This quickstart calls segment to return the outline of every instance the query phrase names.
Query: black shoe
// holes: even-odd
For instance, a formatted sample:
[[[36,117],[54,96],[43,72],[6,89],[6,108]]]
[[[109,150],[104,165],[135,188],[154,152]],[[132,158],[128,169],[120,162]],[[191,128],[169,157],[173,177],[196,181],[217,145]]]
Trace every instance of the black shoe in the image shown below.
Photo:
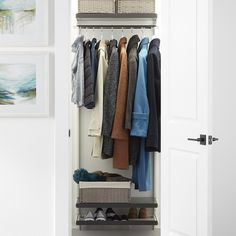
[[[121,220],[119,216],[116,214],[115,214],[112,219],[112,221],[120,221]]]
[[[113,221],[113,217],[117,214],[111,209],[113,208],[108,208],[106,211],[106,219],[111,221],[112,219]]]
[[[128,216],[126,215],[122,215],[121,217],[121,221],[127,221],[128,220]]]

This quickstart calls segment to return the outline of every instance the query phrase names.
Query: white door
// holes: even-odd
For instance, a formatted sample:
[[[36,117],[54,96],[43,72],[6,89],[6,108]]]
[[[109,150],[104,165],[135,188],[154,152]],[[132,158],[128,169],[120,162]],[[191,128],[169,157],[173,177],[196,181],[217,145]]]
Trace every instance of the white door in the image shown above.
[[[186,140],[189,138],[199,138],[201,134],[208,134],[208,107],[209,55],[210,49],[209,44],[210,36],[210,6],[209,0],[162,0],[161,19],[160,29],[162,33],[162,139],[161,176],[161,228],[162,236],[209,236],[209,229],[208,224],[209,220],[208,203],[209,192],[208,177],[208,145],[200,145],[199,142]]]

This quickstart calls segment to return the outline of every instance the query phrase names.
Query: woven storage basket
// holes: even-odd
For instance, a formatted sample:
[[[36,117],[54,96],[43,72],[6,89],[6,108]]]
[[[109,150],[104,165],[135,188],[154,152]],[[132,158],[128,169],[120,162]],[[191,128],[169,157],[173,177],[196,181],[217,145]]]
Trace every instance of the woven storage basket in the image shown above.
[[[81,13],[115,13],[115,1],[113,0],[78,0],[78,12]]]
[[[130,201],[131,191],[131,182],[80,182],[79,185],[79,196],[80,202],[98,202],[102,203],[106,202],[110,203],[111,202],[128,202]]]
[[[155,13],[155,0],[118,0],[118,13]]]

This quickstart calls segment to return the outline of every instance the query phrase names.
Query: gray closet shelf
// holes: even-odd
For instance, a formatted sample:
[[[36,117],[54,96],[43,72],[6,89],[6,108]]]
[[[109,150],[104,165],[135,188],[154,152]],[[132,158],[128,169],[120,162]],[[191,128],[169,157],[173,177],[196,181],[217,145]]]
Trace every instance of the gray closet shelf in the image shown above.
[[[82,18],[148,18],[155,19],[157,18],[157,14],[155,13],[77,13],[76,16],[77,19]]]
[[[132,207],[141,208],[157,208],[158,206],[158,205],[155,198],[149,197],[133,197],[135,198],[131,198],[130,202],[118,203],[113,202],[111,203],[106,203],[80,202],[80,200],[77,201],[76,206],[78,208],[93,208],[102,207],[106,208],[110,207],[115,208],[128,208]]]
[[[82,219],[84,218],[81,218],[76,221],[76,225],[109,225],[144,225],[142,226],[147,225],[153,226],[158,225],[158,221],[154,218],[142,219],[138,219],[123,221],[86,221]]]
[[[156,27],[156,23],[157,15],[156,13],[78,13],[76,14],[77,22],[77,27],[98,28],[150,28]]]

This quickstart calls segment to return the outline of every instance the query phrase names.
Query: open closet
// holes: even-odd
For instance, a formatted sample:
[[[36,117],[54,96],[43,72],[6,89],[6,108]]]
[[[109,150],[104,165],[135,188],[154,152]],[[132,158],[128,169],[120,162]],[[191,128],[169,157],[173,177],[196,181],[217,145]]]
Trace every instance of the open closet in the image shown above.
[[[123,13],[121,6],[119,8],[117,0],[114,13],[86,13],[86,9],[82,9],[83,3],[89,5],[89,2],[79,2],[79,11],[85,11],[76,14],[77,20],[77,32],[81,37],[76,38],[81,40],[84,45],[83,47],[84,63],[83,67],[85,68],[86,48],[86,42],[90,43],[88,51],[90,59],[96,41],[96,51],[97,67],[89,80],[86,75],[87,71],[84,69],[84,79],[93,83],[89,85],[84,80],[84,87],[80,90],[84,92],[84,100],[74,98],[76,94],[72,95],[72,101],[79,107],[78,120],[73,122],[79,122],[78,146],[79,162],[77,162],[77,167],[86,169],[90,172],[99,171],[119,174],[135,182],[132,177],[135,166],[131,163],[137,161],[130,158],[131,155],[135,159],[139,151],[131,149],[140,149],[140,145],[139,140],[132,139],[131,133],[133,105],[138,98],[136,94],[137,86],[141,87],[143,82],[147,84],[147,63],[145,68],[146,72],[141,75],[138,71],[142,63],[139,56],[143,46],[146,54],[144,60],[146,63],[148,57],[149,43],[153,44],[155,42],[154,37],[159,44],[159,40],[155,34],[157,31],[155,7],[155,1],[151,0],[148,9],[141,9],[138,7],[137,11],[154,12],[152,13]],[[141,181],[135,188],[133,183],[131,187],[131,199],[123,201],[114,195],[107,203],[103,198],[99,203],[95,197],[92,202],[85,199],[85,202],[81,201],[82,195],[78,198],[76,206],[79,210],[75,210],[76,223],[82,230],[87,226],[117,226],[127,229],[143,226],[147,226],[151,229],[158,224],[158,219],[157,212],[159,195],[156,197],[158,190],[153,188],[160,186],[160,178],[158,184],[154,178],[154,171],[158,176],[159,170],[159,155],[152,152],[146,153],[148,173],[142,173],[147,180]],[[93,212],[98,208],[105,209],[110,208],[119,216],[123,215],[128,217],[129,209],[137,210],[137,214],[145,209],[145,219],[141,219],[138,214],[136,219],[121,220],[89,221],[85,219],[89,209]],[[113,133],[126,132],[129,141],[117,145],[115,138],[111,145],[111,129]],[[102,142],[99,148],[94,147],[94,133],[92,130],[96,125],[103,129],[100,138]],[[134,59],[136,60],[135,71],[135,75],[128,75],[132,66],[129,61]],[[148,98],[146,94],[140,101],[136,101],[137,106],[143,106]],[[130,59],[129,50],[135,50],[136,55]],[[147,93],[147,88],[143,89],[139,93],[140,97],[143,93]],[[94,86],[94,80],[97,87],[92,93],[90,87]],[[126,61],[122,61],[121,54],[122,49]],[[143,125],[136,124],[139,133]],[[140,175],[140,167],[136,167],[137,175]],[[103,125],[99,124],[99,115],[103,118],[101,121]],[[91,59],[91,68],[94,68],[93,59]],[[133,124],[132,132],[135,132],[135,124]],[[145,8],[145,4],[137,1],[141,5]],[[101,72],[104,63],[106,68]],[[105,1],[109,4],[115,1]],[[126,65],[126,72],[122,71]],[[125,9],[131,12],[136,10]],[[99,109],[103,111],[98,115]],[[147,133],[147,128],[142,132]],[[127,1],[130,7],[133,5]],[[97,73],[103,73],[102,77]],[[120,74],[126,73],[125,77]],[[117,62],[117,67],[113,65]],[[103,134],[108,134],[106,138]],[[118,111],[122,113],[117,115]],[[125,129],[127,125],[129,129]],[[92,9],[88,7],[87,10]]]
[[[161,84],[161,153],[157,152],[151,153],[150,160],[150,176],[151,188],[146,191],[140,191],[131,186],[131,199],[126,202],[107,202],[81,201],[81,191],[76,183],[72,182],[72,220],[75,229],[101,229],[105,230],[112,229],[125,229],[124,234],[132,234],[130,230],[142,229],[151,230],[153,235],[170,236],[208,236],[208,229],[207,222],[209,218],[208,211],[208,152],[205,146],[207,142],[200,146],[198,142],[191,142],[188,138],[193,138],[197,141],[198,136],[207,139],[208,127],[208,98],[208,88],[206,84],[209,74],[207,66],[209,62],[208,29],[209,14],[208,1],[200,0],[181,0],[180,6],[186,6],[185,10],[181,8],[175,0],[164,1],[160,0],[137,1],[140,3],[146,2],[148,11],[139,7],[140,12],[127,11],[127,6],[121,11],[122,7],[118,4],[122,1],[107,0],[107,12],[99,13],[86,10],[86,5],[91,1],[82,1],[78,4],[85,2],[85,5],[79,5],[79,14],[77,3],[73,5],[73,17],[76,12],[76,26],[72,30],[72,44],[79,34],[84,36],[83,41],[95,39],[102,42],[116,39],[119,44],[120,39],[125,37],[128,41],[134,35],[138,35],[141,41],[146,38],[150,41],[158,37],[161,41],[162,69]],[[105,159],[100,157],[93,157],[94,138],[88,135],[92,113],[91,109],[81,108],[71,103],[71,122],[69,134],[71,138],[71,154],[73,158],[73,171],[83,168],[91,172],[99,171],[119,174],[125,177],[132,179],[133,172],[132,167],[120,169],[114,168],[114,158]],[[119,215],[127,215],[131,208],[141,209],[146,207],[149,218],[141,219],[107,221],[85,220],[86,215],[90,209],[92,213],[98,208],[102,208],[105,212],[106,208],[111,208]],[[125,1],[130,7],[137,2],[133,1]],[[82,235],[85,231],[76,231],[76,235]],[[146,233],[134,231],[136,235]]]

